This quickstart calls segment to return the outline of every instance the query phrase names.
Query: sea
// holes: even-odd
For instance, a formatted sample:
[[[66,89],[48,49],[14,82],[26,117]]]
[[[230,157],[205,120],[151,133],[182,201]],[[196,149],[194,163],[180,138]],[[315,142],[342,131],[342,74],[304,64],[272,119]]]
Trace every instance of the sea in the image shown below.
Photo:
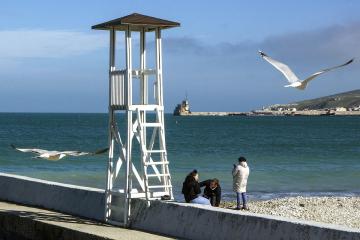
[[[232,188],[232,178],[231,171],[234,164],[240,156],[246,157],[250,170],[247,191],[250,199],[257,200],[293,196],[360,196],[360,116],[318,116],[314,117],[304,116],[259,116],[255,117],[239,116],[204,116],[182,117],[165,114],[166,142],[175,197],[177,201],[182,201],[181,188],[185,176],[194,169],[198,169],[200,180],[219,178],[224,200],[230,200],[235,198]],[[108,146],[108,114],[60,113],[0,113],[0,172],[15,174],[53,181],[104,189],[106,180],[107,154],[93,156],[67,157],[55,162],[33,158],[33,154],[16,151],[9,144],[24,148],[38,148],[50,150],[70,150],[93,151]],[[120,114],[116,116],[120,124],[125,123],[125,116]],[[124,128],[120,128],[124,137]]]

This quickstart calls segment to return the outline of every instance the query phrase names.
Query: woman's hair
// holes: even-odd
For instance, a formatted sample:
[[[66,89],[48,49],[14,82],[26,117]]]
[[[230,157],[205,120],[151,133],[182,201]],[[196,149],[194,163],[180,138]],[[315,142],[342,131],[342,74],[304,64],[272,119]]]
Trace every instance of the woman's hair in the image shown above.
[[[188,175],[193,177],[197,175],[198,173],[196,169],[193,170],[193,171],[189,173],[190,174]]]
[[[217,185],[215,186],[220,186],[219,181],[217,178],[213,178],[215,179],[212,179],[212,183],[213,182]]]
[[[238,161],[241,162],[246,162],[247,161],[245,157],[241,156],[242,157],[239,157]]]

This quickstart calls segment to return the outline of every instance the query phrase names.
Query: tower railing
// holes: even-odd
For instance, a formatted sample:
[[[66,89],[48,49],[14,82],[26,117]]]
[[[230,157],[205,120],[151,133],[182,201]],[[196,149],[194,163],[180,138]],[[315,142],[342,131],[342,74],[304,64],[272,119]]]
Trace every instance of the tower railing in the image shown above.
[[[125,109],[126,104],[127,100],[126,89],[127,89],[127,85],[125,79],[126,73],[125,69],[120,71],[114,71],[110,72],[110,91],[111,95],[110,100],[110,106],[114,109]]]

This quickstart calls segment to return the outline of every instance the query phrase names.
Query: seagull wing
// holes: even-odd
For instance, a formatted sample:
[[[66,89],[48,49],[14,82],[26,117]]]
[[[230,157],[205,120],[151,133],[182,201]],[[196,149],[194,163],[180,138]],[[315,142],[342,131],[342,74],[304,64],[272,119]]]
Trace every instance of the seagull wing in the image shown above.
[[[73,151],[62,151],[61,153],[66,155],[73,156],[80,156],[87,155],[91,154],[89,152]]]
[[[329,68],[322,70],[313,74],[309,77],[307,78],[303,81],[302,82],[303,85],[307,85],[308,83],[309,82],[318,76],[324,73],[332,70],[338,68],[345,66],[353,62],[355,60],[353,59],[350,60],[343,64]]]
[[[109,148],[106,148],[98,150],[93,153],[92,154],[92,155],[96,155],[100,154],[105,153],[109,150]]]
[[[101,149],[94,152],[89,152],[73,151],[66,151],[60,152],[63,154],[72,156],[76,156],[91,155],[96,155],[101,154],[107,152],[109,148],[103,148],[105,149]]]
[[[273,59],[261,51],[259,51],[260,54],[263,59],[264,59],[272,65],[282,73],[290,83],[293,83],[299,81],[298,77],[294,74],[292,70],[285,64]]]
[[[43,154],[49,152],[48,150],[40,149],[32,148],[28,149],[22,148],[17,148],[15,145],[11,144],[11,146],[12,148],[22,152],[29,152],[37,154],[40,154],[38,155]]]

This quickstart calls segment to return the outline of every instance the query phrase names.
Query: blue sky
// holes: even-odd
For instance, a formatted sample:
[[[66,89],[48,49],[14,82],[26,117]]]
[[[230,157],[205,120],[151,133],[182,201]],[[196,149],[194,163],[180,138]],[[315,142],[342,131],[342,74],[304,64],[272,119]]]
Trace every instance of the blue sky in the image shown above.
[[[136,12],[143,14],[180,22],[182,27],[166,30],[163,34],[164,59],[165,105],[168,113],[188,94],[193,111],[245,111],[276,103],[286,103],[360,88],[360,14],[360,1],[286,1],[102,1],[12,1],[2,0],[0,11],[0,112],[107,112],[108,35],[107,31],[96,31],[89,29],[92,25]],[[345,68],[324,75],[311,83],[306,91],[284,88],[286,82],[282,75],[261,59],[256,52],[259,48],[273,57],[288,63],[299,77],[304,77],[320,69],[339,64],[355,56],[356,61]]]

